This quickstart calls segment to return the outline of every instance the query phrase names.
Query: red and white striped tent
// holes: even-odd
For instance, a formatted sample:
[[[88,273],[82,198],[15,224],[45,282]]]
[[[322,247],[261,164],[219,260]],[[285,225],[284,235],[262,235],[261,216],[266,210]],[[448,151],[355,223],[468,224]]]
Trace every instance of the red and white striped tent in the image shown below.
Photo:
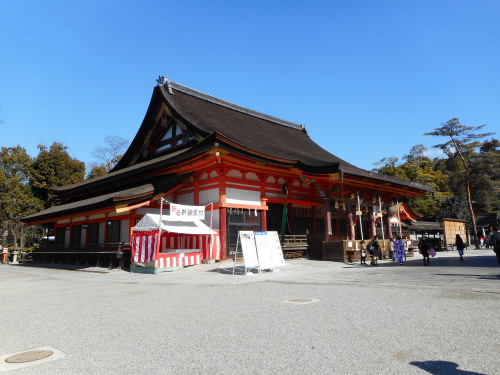
[[[199,219],[194,218],[188,221],[169,216],[162,216],[160,224],[160,214],[146,214],[132,229],[132,263],[145,263],[155,261],[155,268],[178,268],[189,265],[200,264],[203,259],[211,259],[220,260],[220,242],[218,232],[211,229]]]

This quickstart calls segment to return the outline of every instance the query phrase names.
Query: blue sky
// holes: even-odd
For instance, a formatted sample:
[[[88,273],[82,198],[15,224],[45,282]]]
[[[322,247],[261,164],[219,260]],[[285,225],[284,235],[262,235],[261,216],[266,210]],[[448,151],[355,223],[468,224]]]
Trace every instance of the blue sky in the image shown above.
[[[104,137],[113,134],[132,141],[142,121],[158,76],[163,75],[174,81],[234,103],[306,126],[312,139],[328,151],[361,168],[372,169],[381,158],[391,156],[402,157],[417,143],[430,147],[441,140],[423,135],[455,116],[468,125],[487,124],[485,131],[500,132],[500,0],[300,1],[127,1],[105,0],[72,1],[0,0],[0,144],[3,148],[21,144],[33,157],[38,154],[37,144],[49,145],[55,141],[65,143],[71,156],[87,163],[93,161],[91,151],[104,144]]]

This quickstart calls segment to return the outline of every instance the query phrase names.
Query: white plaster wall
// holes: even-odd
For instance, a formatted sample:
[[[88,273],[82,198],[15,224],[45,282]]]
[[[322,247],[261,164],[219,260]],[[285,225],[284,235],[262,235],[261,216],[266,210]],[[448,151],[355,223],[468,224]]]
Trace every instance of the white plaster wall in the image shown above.
[[[242,178],[243,176],[241,172],[237,170],[229,170],[227,176],[229,177],[238,178]]]
[[[214,210],[213,212],[212,225],[212,229],[219,230],[220,228],[220,211],[218,210]],[[210,227],[210,210],[209,210],[205,212],[205,221],[206,225]]]
[[[250,172],[246,173],[245,177],[247,180],[258,181],[259,181],[259,180],[258,176],[254,173],[253,172]]]
[[[244,189],[226,188],[226,202],[232,204],[255,205],[260,206],[261,204],[260,195],[260,191],[242,190]]]
[[[171,202],[174,203],[188,205],[194,205],[194,193],[188,193],[186,194],[178,195],[178,197],[177,202]]]
[[[95,220],[104,218],[106,216],[103,214],[97,214],[89,216],[89,220]]]
[[[206,205],[213,202],[214,203],[218,203],[219,201],[219,188],[215,188],[213,189],[212,189],[200,191],[199,198],[200,205]]]

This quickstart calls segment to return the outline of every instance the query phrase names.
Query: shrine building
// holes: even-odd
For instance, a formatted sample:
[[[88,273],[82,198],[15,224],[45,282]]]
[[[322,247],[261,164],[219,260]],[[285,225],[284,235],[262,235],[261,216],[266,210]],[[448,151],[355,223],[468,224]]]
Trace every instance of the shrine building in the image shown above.
[[[429,186],[379,174],[356,167],[322,148],[310,138],[304,125],[296,124],[234,104],[160,77],[141,126],[125,154],[110,173],[81,183],[55,188],[56,205],[23,219],[27,224],[40,224],[55,236],[55,243],[38,249],[38,253],[46,255],[45,260],[56,262],[107,262],[120,257],[130,263],[130,246],[134,226],[147,214],[158,215],[161,208],[167,216],[171,204],[204,207],[204,223],[214,234],[208,242],[201,240],[195,246],[202,252],[197,262],[204,259],[222,260],[233,257],[239,231],[277,231],[280,235],[303,236],[309,244],[358,240],[376,235],[387,239],[396,231],[394,226],[404,219],[415,220],[419,217],[404,200],[408,197],[421,196],[433,189]]]

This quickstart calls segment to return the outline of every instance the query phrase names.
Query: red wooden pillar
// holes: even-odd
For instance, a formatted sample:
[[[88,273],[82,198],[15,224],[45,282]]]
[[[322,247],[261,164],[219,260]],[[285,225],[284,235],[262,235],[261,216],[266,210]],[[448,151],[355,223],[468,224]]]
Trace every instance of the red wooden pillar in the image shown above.
[[[369,238],[371,239],[375,236],[376,232],[376,224],[374,218],[374,206],[370,206],[372,205],[368,206],[369,234]]]
[[[324,229],[325,235],[324,240],[327,241],[329,240],[329,236],[332,235],[331,221],[331,217],[330,206],[329,198],[323,198],[323,205],[325,214],[324,215]]]
[[[260,223],[261,225],[261,231],[267,231],[267,210],[262,210],[261,213]],[[267,198],[264,198],[262,201],[262,205],[265,206],[267,206]]]
[[[227,209],[224,205],[226,204],[226,176],[228,171],[223,166],[219,171],[220,180],[219,191],[220,210],[219,211],[219,229],[221,249],[221,259],[224,260],[227,258]]]
[[[267,201],[265,188],[266,180],[268,176],[269,175],[263,174],[259,174],[258,177],[260,181],[260,187],[261,203],[262,207],[267,206]],[[262,210],[261,212],[261,216],[260,221],[261,231],[267,231],[267,210]]]
[[[193,174],[193,186],[194,194],[193,192],[194,198],[194,205],[197,206],[199,205],[199,175],[195,174]]]
[[[316,206],[313,206],[312,209],[312,224],[313,236],[315,236],[315,238],[318,234],[318,228],[316,226],[316,217],[317,213],[316,210]]]
[[[220,218],[220,222],[219,226],[220,232],[221,256],[221,260],[226,260],[227,256],[227,208],[225,207],[221,207],[219,212]]]

